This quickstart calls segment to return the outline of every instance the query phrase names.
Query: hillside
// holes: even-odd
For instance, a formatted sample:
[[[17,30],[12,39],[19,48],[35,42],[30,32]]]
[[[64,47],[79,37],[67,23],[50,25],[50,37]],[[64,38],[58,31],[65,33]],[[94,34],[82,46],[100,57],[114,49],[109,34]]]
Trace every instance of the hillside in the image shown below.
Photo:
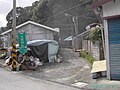
[[[62,47],[67,46],[65,47],[69,47],[70,42],[69,44],[69,42],[64,42],[64,39],[69,36],[71,35],[75,35],[75,23],[73,21],[73,17],[79,17],[76,19],[76,23],[77,27],[76,25],[78,32],[77,30],[77,34],[81,33],[81,32],[85,31],[85,27],[89,24],[94,23],[92,22],[97,22],[97,19],[96,19],[94,14],[90,8],[89,5],[93,2],[85,2],[85,0],[81,0],[81,3],[80,0],[58,0],[60,1],[56,0],[49,0],[51,1],[47,4],[50,6],[53,6],[51,7],[50,8],[51,12],[52,10],[52,15],[49,17],[48,18],[47,22],[45,23],[49,26],[55,27],[59,27],[60,29],[60,34],[59,38],[61,38],[61,41]],[[65,16],[65,14],[69,14],[69,16]],[[55,3],[50,2],[52,1]],[[88,18],[91,17],[93,18]]]
[[[53,27],[54,28],[60,28],[60,35],[56,37],[61,39],[61,46],[64,47],[69,47],[70,43],[66,42],[64,42],[64,39],[71,35],[74,36],[77,34],[77,35],[82,32],[85,31],[85,27],[89,24],[94,23],[92,22],[97,22],[97,19],[96,19],[94,14],[90,8],[89,5],[95,0],[41,0],[33,2],[32,6],[26,7],[17,7],[16,10],[17,11],[16,14],[17,25],[18,25],[30,20],[42,24]],[[8,22],[7,25],[7,29],[10,29],[12,26],[12,9],[8,14],[6,18]],[[65,15],[66,13],[67,15],[67,16]],[[74,18],[74,23],[73,21]]]

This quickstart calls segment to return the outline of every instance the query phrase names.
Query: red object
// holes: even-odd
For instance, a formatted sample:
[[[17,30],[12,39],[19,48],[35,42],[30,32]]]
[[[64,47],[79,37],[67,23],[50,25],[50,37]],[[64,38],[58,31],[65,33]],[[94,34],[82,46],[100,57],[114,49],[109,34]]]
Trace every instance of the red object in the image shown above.
[[[0,49],[0,52],[7,52],[9,50],[5,49],[2,49],[4,48]]]

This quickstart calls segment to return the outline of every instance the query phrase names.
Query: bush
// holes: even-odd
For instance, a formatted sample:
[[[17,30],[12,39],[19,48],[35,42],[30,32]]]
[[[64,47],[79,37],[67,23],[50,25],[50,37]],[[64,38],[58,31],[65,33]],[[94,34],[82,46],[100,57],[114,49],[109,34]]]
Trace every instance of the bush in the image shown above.
[[[85,51],[81,51],[80,53],[80,57],[87,59],[87,60],[90,64],[94,64],[92,63],[96,60],[92,57],[93,56],[89,54],[89,53]]]

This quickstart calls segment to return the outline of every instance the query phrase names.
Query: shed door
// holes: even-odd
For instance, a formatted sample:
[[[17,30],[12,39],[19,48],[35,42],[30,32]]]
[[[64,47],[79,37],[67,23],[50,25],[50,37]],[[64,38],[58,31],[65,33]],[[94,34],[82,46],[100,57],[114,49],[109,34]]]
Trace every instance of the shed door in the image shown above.
[[[111,79],[117,79],[118,80],[119,79],[120,81],[120,18],[118,19],[112,19],[108,20],[108,33],[109,47],[109,56],[110,64],[109,62],[110,66],[110,73]]]

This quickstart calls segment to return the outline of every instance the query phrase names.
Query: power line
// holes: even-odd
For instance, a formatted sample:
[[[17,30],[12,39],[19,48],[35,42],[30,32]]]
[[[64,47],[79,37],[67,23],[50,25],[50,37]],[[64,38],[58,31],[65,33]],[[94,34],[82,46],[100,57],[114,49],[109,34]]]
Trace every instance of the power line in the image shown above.
[[[92,0],[88,0],[84,2],[80,4],[79,4],[67,9],[55,14],[48,17],[40,20],[40,21],[44,21],[44,20],[52,17],[60,14],[70,10],[77,7],[85,4],[91,1]]]
[[[84,18],[88,18],[94,19],[96,18],[90,17],[87,16],[93,14],[90,12],[88,13],[82,14],[78,16],[74,16],[70,14],[65,15],[67,16],[79,18],[82,17]]]

